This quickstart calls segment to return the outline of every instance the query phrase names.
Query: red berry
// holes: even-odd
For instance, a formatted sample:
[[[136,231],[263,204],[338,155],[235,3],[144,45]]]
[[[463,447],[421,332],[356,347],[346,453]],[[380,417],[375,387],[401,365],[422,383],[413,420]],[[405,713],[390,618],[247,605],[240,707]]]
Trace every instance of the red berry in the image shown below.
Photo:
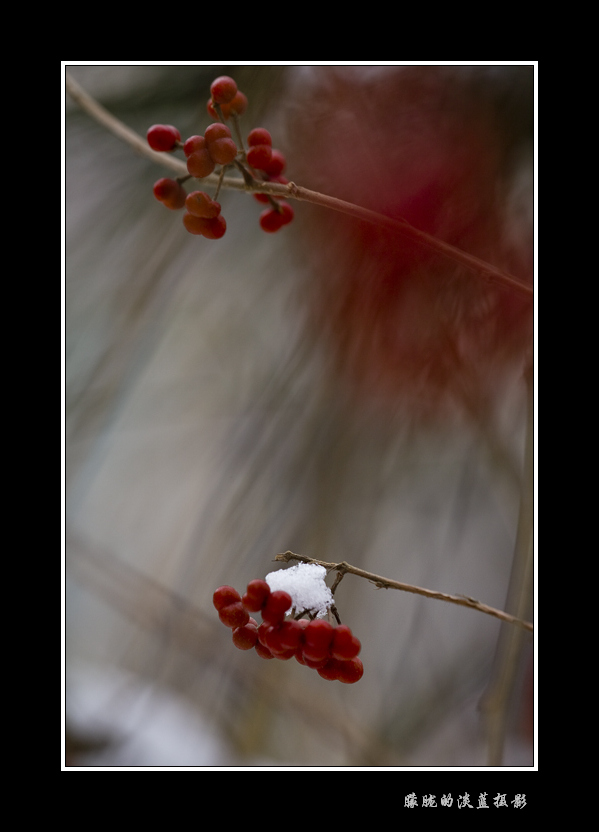
[[[279,230],[283,225],[282,216],[279,212],[272,208],[269,208],[262,212],[259,222],[262,229],[269,233],[273,233]]]
[[[287,661],[293,658],[296,654],[296,650],[290,649],[292,650],[281,650],[273,652],[273,656],[278,659],[283,661]]]
[[[266,144],[259,144],[249,148],[246,158],[249,165],[257,170],[265,170],[271,161],[272,153],[271,147]]]
[[[258,635],[260,643],[266,646],[266,635],[268,631],[274,625],[272,625],[266,621],[262,621],[258,628]]]
[[[364,671],[362,661],[356,657],[355,658],[339,662],[338,667],[338,680],[347,684],[352,684],[358,681],[362,678]]]
[[[190,175],[200,179],[209,175],[214,171],[215,163],[207,148],[204,148],[191,153],[187,160],[187,168]]]
[[[258,640],[255,645],[255,650],[258,655],[262,658],[267,659],[273,659],[274,657],[272,653]]]
[[[263,128],[255,128],[248,134],[248,144],[250,147],[260,145],[267,145],[272,147],[272,139],[269,131]]]
[[[331,659],[330,652],[328,648],[320,646],[312,646],[303,644],[301,648],[302,655],[309,667],[317,667]]]
[[[187,212],[182,219],[185,227],[190,233],[203,236],[209,239],[219,239],[226,233],[226,222],[223,216],[220,214],[212,218],[206,218],[195,216]]]
[[[261,641],[264,646],[269,649],[275,658],[286,660],[292,658],[295,654],[296,650],[285,646],[282,641],[281,625],[275,625],[265,628]]]
[[[196,178],[204,178],[214,171],[215,163],[209,151],[207,143],[204,136],[195,135],[188,138],[185,142],[183,148],[184,152],[187,157],[187,168],[189,173]]]
[[[172,210],[176,210],[182,208],[185,204],[187,193],[181,184],[175,180],[167,178],[162,178],[155,183],[153,189],[154,196],[168,208]]]
[[[232,163],[235,159],[237,155],[237,147],[232,138],[223,138],[212,142],[209,146],[209,151],[212,158],[218,165],[227,165]]]
[[[283,621],[286,613],[292,606],[292,598],[288,593],[282,590],[276,590],[269,595],[262,610],[262,615],[263,621],[273,624],[277,624]]]
[[[230,102],[220,104],[222,116],[227,120],[232,115],[236,115],[240,116],[246,111],[248,104],[248,98],[239,90]],[[219,115],[211,98],[207,103],[207,110],[209,115],[214,119],[219,120]]]
[[[231,132],[229,127],[219,122],[210,125],[205,129],[204,137],[207,145],[218,139],[227,138],[231,138]]]
[[[283,219],[283,225],[289,224],[293,220],[294,216],[294,211],[290,204],[284,201],[279,201],[279,209],[282,215]]]
[[[249,615],[247,611],[243,606],[240,601],[228,605],[219,610],[219,619],[224,625],[233,629],[245,626],[249,621]]]
[[[237,148],[232,138],[230,129],[225,125],[219,122],[209,125],[204,134],[207,148],[213,160],[218,164],[224,165],[229,164],[234,160],[237,154]]]
[[[303,633],[303,641],[302,652],[305,659],[317,662],[330,658],[330,646],[333,640],[334,630],[332,626],[329,622],[322,619],[318,619],[309,622]]]
[[[253,598],[245,594],[242,597],[242,603],[246,609],[250,612],[259,612],[262,607],[262,603],[259,599]]]
[[[203,233],[203,236],[208,239],[220,239],[226,233],[226,223],[225,219],[221,214],[213,218],[205,220],[206,227]]]
[[[264,621],[259,630],[259,639],[262,645],[268,649],[274,657],[283,660],[287,660],[293,658],[296,653],[297,646],[289,645],[285,638],[285,627],[288,622],[271,625]]]
[[[267,582],[262,580],[257,579],[249,582],[247,586],[246,593],[242,598],[242,602],[246,608],[251,612],[259,612],[262,608],[267,599],[270,594],[270,588]]]
[[[185,205],[187,211],[195,216],[209,219],[218,216],[221,211],[221,207],[219,203],[214,201],[207,193],[200,191],[195,191],[186,196]]]
[[[278,640],[278,632],[279,624],[271,624],[267,622],[262,622],[259,633],[259,641],[273,653],[279,650],[283,649]]]
[[[295,620],[290,620],[281,622],[279,630],[279,640],[283,649],[295,651],[299,649],[303,641],[304,628],[300,622]]]
[[[286,165],[286,161],[284,156],[279,150],[273,149],[271,153],[271,157],[266,167],[261,169],[271,177],[277,177],[281,175],[285,169]]]
[[[309,622],[304,631],[304,641],[306,645],[313,645],[328,648],[333,639],[334,633],[334,629],[330,623],[323,619],[316,619]]]
[[[224,117],[227,118],[230,114],[241,115],[246,111],[248,104],[248,100],[244,93],[238,90],[233,99],[221,107]]]
[[[229,605],[240,601],[241,599],[240,595],[236,589],[228,585],[224,585],[215,590],[213,597],[213,603],[215,608],[219,611]]]
[[[187,158],[192,155],[191,154],[199,150],[202,150],[206,148],[206,141],[204,137],[199,135],[193,135],[185,141],[183,146],[183,150]]]
[[[220,76],[212,82],[210,89],[213,102],[219,104],[225,104],[231,101],[235,96],[237,92],[237,84],[230,76]]]
[[[325,665],[330,659],[327,653],[325,657],[313,659],[307,656],[306,655],[303,649],[296,652],[296,659],[302,664],[308,667],[313,669],[317,669]]]
[[[251,624],[251,618],[246,625],[237,628],[233,630],[232,637],[233,643],[238,649],[245,650],[253,649],[258,641],[258,630],[255,624]]]
[[[334,658],[343,660],[352,659],[356,657],[360,651],[361,647],[361,643],[352,633],[351,629],[346,625],[340,625],[335,629],[331,649],[331,653]]]
[[[173,150],[181,139],[180,132],[173,125],[166,125],[158,124],[150,127],[147,132],[147,139],[148,143],[152,149],[163,152]]]
[[[287,202],[282,201],[279,203],[280,209],[270,208],[262,212],[260,219],[260,225],[264,231],[271,233],[275,232],[285,225],[291,222],[294,216],[294,212],[292,208]]]
[[[318,673],[322,678],[332,681],[340,679],[340,666],[341,662],[335,658],[331,658],[326,663],[316,669]]]

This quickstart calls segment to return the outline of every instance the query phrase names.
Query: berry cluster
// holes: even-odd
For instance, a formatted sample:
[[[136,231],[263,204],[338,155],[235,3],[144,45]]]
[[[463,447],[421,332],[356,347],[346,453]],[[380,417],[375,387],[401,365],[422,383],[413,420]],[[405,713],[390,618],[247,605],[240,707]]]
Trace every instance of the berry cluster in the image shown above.
[[[182,222],[190,233],[204,236],[209,239],[218,239],[226,233],[226,222],[221,213],[221,206],[216,200],[225,169],[233,165],[240,171],[249,187],[265,182],[288,183],[282,174],[286,166],[285,156],[278,150],[273,148],[271,134],[265,128],[253,128],[247,137],[247,152],[244,146],[238,120],[248,107],[247,97],[238,89],[235,81],[227,76],[220,76],[213,81],[207,108],[208,113],[215,121],[207,127],[203,135],[193,135],[182,142],[179,130],[172,125],[154,124],[147,132],[147,141],[151,148],[160,152],[172,152],[181,148],[185,154],[188,176],[175,179],[162,178],[154,184],[154,196],[170,210],[187,209]],[[293,208],[282,199],[255,193],[255,199],[270,206],[260,214],[259,224],[263,230],[270,233],[275,232],[291,222],[294,216]],[[213,173],[219,165],[221,170],[219,184],[213,200],[202,191],[194,191],[188,195],[182,183],[190,178],[203,179]],[[233,119],[238,139],[236,144],[229,127],[223,122]]]
[[[363,674],[363,665],[358,656],[362,645],[347,625],[334,626],[324,619],[285,618],[292,607],[292,598],[286,591],[280,590],[271,591],[269,584],[262,580],[252,580],[247,586],[246,593],[242,596],[232,586],[221,586],[213,593],[213,603],[223,624],[232,629],[233,644],[240,650],[254,650],[261,658],[287,660],[294,658],[302,665],[315,669],[322,678],[351,684],[359,681]],[[262,621],[259,625],[249,614],[253,612],[261,614]]]
[[[223,118],[227,120],[232,116],[241,116],[247,110],[248,100],[244,93],[238,90],[237,86],[234,80],[228,76],[220,76],[211,83],[211,97],[208,101],[207,108],[209,115],[216,120]]]
[[[281,151],[272,148],[272,138],[269,132],[263,128],[254,128],[248,136],[248,149],[246,158],[251,167],[261,172],[264,180],[283,184],[287,184],[288,180],[281,176],[286,166],[286,160]],[[281,199],[276,202],[266,194],[254,194],[255,199],[262,203],[269,203],[270,207],[262,212],[260,219],[260,225],[263,230],[271,233],[276,231],[293,220],[294,214],[292,207],[288,203]]]

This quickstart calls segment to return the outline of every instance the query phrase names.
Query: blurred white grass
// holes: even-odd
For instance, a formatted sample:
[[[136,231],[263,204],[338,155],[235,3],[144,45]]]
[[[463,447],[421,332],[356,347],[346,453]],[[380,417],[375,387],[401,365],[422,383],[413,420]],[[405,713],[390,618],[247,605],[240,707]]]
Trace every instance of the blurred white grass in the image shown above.
[[[144,758],[143,743],[123,761],[118,744],[104,747],[98,765],[367,766],[485,766],[485,734],[476,706],[488,682],[500,624],[476,612],[401,593],[377,590],[352,576],[344,577],[335,598],[341,617],[362,640],[365,675],[357,686],[331,684],[294,662],[268,662],[234,649],[212,606],[212,591],[223,582],[243,590],[248,581],[272,572],[274,555],[287,549],[330,561],[344,560],[398,580],[473,597],[501,609],[505,604],[518,515],[519,483],[511,464],[521,465],[525,393],[516,385],[493,424],[494,446],[466,423],[424,429],[398,416],[384,420],[367,409],[354,413],[328,371],[326,355],[304,335],[301,313],[307,263],[292,225],[273,237],[259,232],[259,206],[248,196],[234,192],[221,194],[229,231],[221,242],[192,237],[183,230],[180,214],[166,211],[151,196],[152,183],[163,174],[69,105],[66,120],[66,717],[73,733],[84,740],[99,720],[109,740],[121,730],[110,703],[90,694],[94,715],[79,704],[94,677],[106,681],[122,674],[138,690],[183,702],[192,722],[206,727],[206,744],[199,738],[196,758],[166,739],[163,763],[156,748]],[[187,133],[203,130],[210,81],[224,67],[70,67],[69,73],[141,135],[152,122],[171,122]],[[274,132],[279,122],[278,92],[287,74],[277,67],[236,67],[232,73],[255,105],[256,117]],[[533,748],[519,730],[522,684],[517,684],[504,765],[531,766]],[[99,757],[73,756],[73,764],[94,765]],[[143,717],[130,730],[144,732]],[[312,207],[297,204],[298,215]]]

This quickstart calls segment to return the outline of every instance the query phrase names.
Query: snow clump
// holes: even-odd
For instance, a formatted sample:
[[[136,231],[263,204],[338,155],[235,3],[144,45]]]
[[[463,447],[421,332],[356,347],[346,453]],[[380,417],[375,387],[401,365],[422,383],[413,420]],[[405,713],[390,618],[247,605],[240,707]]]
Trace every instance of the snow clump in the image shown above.
[[[301,564],[269,573],[265,579],[272,591],[282,590],[288,592],[292,599],[292,611],[297,614],[307,610],[318,618],[326,618],[329,608],[335,603],[330,588],[325,584],[326,568],[317,564]]]

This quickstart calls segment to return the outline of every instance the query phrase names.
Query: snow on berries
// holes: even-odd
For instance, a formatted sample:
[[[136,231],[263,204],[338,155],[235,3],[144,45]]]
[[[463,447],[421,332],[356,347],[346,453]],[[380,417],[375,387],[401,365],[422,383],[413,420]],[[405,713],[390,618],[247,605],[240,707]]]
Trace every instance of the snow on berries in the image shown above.
[[[306,612],[315,617],[320,618],[326,617],[334,602],[332,592],[325,582],[326,572],[325,567],[315,564],[307,564],[301,563],[295,566],[271,572],[266,576],[265,580],[271,591],[280,590],[288,592],[292,600],[293,612],[297,613]]]
[[[213,593],[213,602],[221,622],[232,630],[232,640],[235,647],[245,651],[254,650],[260,658],[286,660],[295,658],[298,663],[315,670],[323,679],[351,684],[360,680],[364,671],[363,664],[358,655],[362,645],[348,626],[341,624],[333,625],[328,618],[335,605],[332,592],[325,582],[326,569],[316,564],[300,564],[293,567],[269,573],[264,580],[258,579],[250,581],[243,596],[232,586],[221,586]],[[260,612],[262,620],[260,624],[249,614]]]
[[[220,76],[211,83],[207,112],[214,121],[206,129],[202,135],[193,135],[182,141],[180,132],[174,125],[156,124],[147,129],[147,142],[153,150],[164,152],[182,150],[185,156],[188,175],[174,179],[161,179],[154,185],[154,196],[170,210],[186,209],[182,222],[188,232],[209,239],[218,239],[226,233],[226,222],[216,201],[224,172],[229,169],[237,169],[249,191],[265,183],[289,184],[282,174],[286,167],[286,161],[282,152],[272,146],[272,136],[266,128],[254,127],[247,135],[247,151],[244,145],[239,120],[247,109],[248,99],[237,87],[236,81],[228,76]],[[253,191],[256,200],[267,205],[258,218],[259,228],[268,233],[275,233],[293,220],[294,212],[291,206],[281,198]],[[216,172],[219,177],[214,197],[205,196],[218,206],[218,212],[211,208],[212,213],[197,213],[208,209],[193,198],[190,202],[183,183],[190,179],[202,180]],[[230,127],[223,122],[233,120],[236,136],[234,140]]]

